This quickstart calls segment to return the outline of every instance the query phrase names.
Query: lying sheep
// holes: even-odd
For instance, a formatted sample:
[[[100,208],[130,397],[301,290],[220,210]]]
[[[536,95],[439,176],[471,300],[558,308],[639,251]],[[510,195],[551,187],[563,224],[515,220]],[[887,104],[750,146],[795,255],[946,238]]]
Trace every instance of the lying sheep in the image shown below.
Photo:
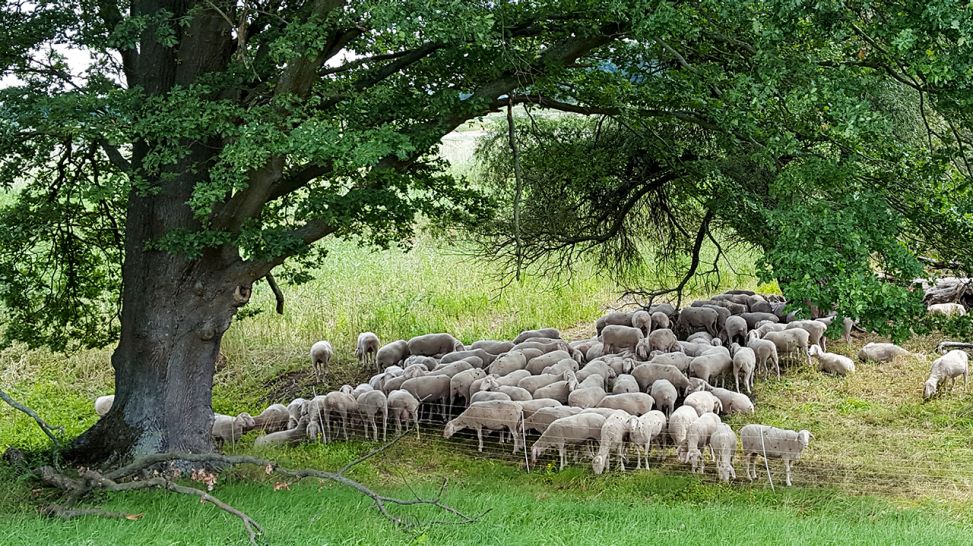
[[[606,418],[601,431],[599,448],[592,462],[592,468],[597,476],[610,469],[611,450],[617,449],[618,464],[622,471],[626,470],[624,463],[626,447],[625,441],[626,437],[634,428],[640,426],[637,418],[623,411],[616,411]]]
[[[286,430],[268,434],[258,437],[254,442],[254,447],[294,444],[301,442],[307,437],[307,431],[310,421],[310,416],[305,413],[294,426]]]
[[[666,418],[670,416],[674,410],[676,400],[678,396],[678,392],[671,382],[664,379],[660,379],[652,383],[649,394],[651,395],[657,408],[664,409]]]
[[[637,469],[641,468],[643,456],[647,470],[649,467],[649,459],[652,441],[655,441],[661,444],[662,431],[666,429],[667,422],[666,417],[663,413],[657,410],[652,410],[639,417],[636,425],[632,427],[629,435],[630,441],[636,448],[637,458]]]
[[[754,413],[754,406],[749,397],[741,393],[726,389],[720,388],[712,388],[711,394],[720,400],[722,407],[722,412],[726,414],[740,413],[745,414],[750,414]]]
[[[389,366],[402,364],[407,357],[410,356],[407,341],[403,340],[397,340],[381,347],[376,354],[376,363],[379,368],[385,368]]]
[[[756,464],[759,456],[766,458],[781,458],[785,464],[786,485],[791,487],[792,463],[800,460],[803,450],[807,448],[813,436],[808,430],[795,431],[777,428],[765,425],[749,424],[742,428],[740,433],[748,478],[751,482],[757,477]]]
[[[376,358],[380,346],[380,342],[378,336],[372,332],[364,332],[359,334],[356,345],[355,354],[361,367],[365,367],[371,364],[375,365],[377,371],[381,371]]]
[[[483,452],[483,441],[482,432],[484,428],[491,430],[507,430],[514,439],[513,453],[517,453],[521,437],[518,433],[521,428],[523,416],[523,411],[520,405],[514,402],[506,401],[485,401],[471,404],[466,410],[457,417],[446,424],[443,434],[444,438],[450,438],[457,432],[466,428],[473,428],[477,433],[479,451]]]
[[[605,327],[601,334],[601,337],[605,353],[610,354],[617,353],[623,349],[626,349],[634,352],[640,340],[645,339],[640,329],[628,326],[614,325],[610,325]]]
[[[113,405],[114,399],[114,395],[108,395],[104,396],[101,396],[96,399],[94,403],[94,409],[97,415],[101,417],[107,414],[110,410]]]
[[[690,425],[687,430],[685,458],[683,462],[692,464],[692,472],[704,473],[705,469],[704,460],[701,450],[710,447],[711,456],[713,453],[713,449],[710,445],[710,439],[713,432],[715,432],[721,423],[720,417],[713,413],[707,413],[702,415]]]
[[[858,359],[862,361],[889,362],[900,356],[911,356],[910,352],[892,343],[879,343],[871,342],[862,347],[858,354]]]
[[[966,389],[968,374],[968,356],[966,352],[962,350],[952,350],[934,361],[931,366],[930,375],[924,385],[924,399],[927,400],[936,394],[942,384],[946,379],[950,379],[950,389],[954,385],[956,377],[962,376],[964,380],[964,392]]]
[[[809,349],[809,355],[818,359],[818,369],[825,372],[837,375],[846,375],[855,371],[855,363],[849,358],[839,354],[823,352],[817,345],[811,345]]]
[[[721,423],[710,437],[710,446],[715,455],[717,471],[720,480],[724,482],[729,482],[731,478],[735,480],[736,476],[732,463],[736,451],[737,443],[737,436],[729,425]]]
[[[962,316],[966,314],[966,309],[964,305],[957,303],[941,303],[939,304],[932,304],[927,307],[927,312],[930,315],[945,316]]]
[[[606,419],[602,416],[595,413],[580,413],[576,415],[561,418],[554,421],[547,427],[536,442],[532,445],[531,450],[532,463],[536,463],[537,459],[550,447],[557,447],[560,458],[560,471],[566,467],[566,446],[585,442],[589,440],[600,440],[602,427]]]
[[[253,419],[248,413],[241,413],[236,416],[232,416],[220,414],[215,414],[211,432],[218,445],[222,445],[226,443],[236,443],[246,431],[256,427]]]
[[[396,425],[396,435],[401,434],[403,427],[408,428],[410,421],[415,428],[418,436],[419,430],[418,426],[419,420],[419,413],[420,403],[412,394],[405,390],[399,389],[390,392],[387,397],[387,405],[391,416],[395,419]]]
[[[327,367],[333,355],[333,348],[329,341],[318,341],[311,346],[310,355],[312,362],[312,366],[316,380],[320,382]]]
[[[420,355],[432,357],[440,356],[451,352],[466,350],[461,342],[451,335],[447,333],[431,333],[413,337],[407,342],[408,350],[411,355]]]
[[[641,416],[651,411],[655,403],[653,397],[648,394],[640,392],[632,392],[634,393],[616,394],[604,396],[595,407],[622,410],[634,416]]]
[[[269,406],[258,415],[253,417],[254,427],[267,433],[272,433],[287,430],[289,427],[290,413],[287,407],[280,404],[273,404]]]

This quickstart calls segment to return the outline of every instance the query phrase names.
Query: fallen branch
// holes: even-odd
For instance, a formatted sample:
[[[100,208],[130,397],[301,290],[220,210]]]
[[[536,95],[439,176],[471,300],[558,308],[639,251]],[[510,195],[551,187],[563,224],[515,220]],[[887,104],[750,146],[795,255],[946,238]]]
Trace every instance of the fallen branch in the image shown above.
[[[54,433],[55,428],[46,423],[34,410],[16,401],[12,398],[4,391],[0,388],[0,398],[10,406],[24,413],[32,418],[49,438],[57,449],[61,449],[61,443]],[[64,432],[63,427],[55,427],[60,434]]]
[[[942,353],[944,349],[973,349],[973,343],[958,342],[948,341],[942,341],[936,348],[937,352]]]

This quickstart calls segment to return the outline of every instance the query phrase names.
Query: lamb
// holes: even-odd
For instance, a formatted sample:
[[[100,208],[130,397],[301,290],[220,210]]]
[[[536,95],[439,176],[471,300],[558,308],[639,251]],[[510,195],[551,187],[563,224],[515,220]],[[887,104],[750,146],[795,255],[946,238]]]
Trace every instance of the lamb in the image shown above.
[[[675,366],[662,364],[650,363],[642,364],[633,369],[632,374],[639,384],[640,390],[645,391],[655,381],[661,379],[665,379],[678,389],[683,389],[689,385],[689,380]]]
[[[310,416],[305,413],[294,426],[286,430],[268,434],[258,437],[254,442],[254,447],[259,447],[277,445],[293,444],[298,443],[305,439],[310,421]]]
[[[447,376],[425,376],[416,378],[409,379],[402,383],[401,388],[407,391],[415,397],[423,405],[429,403],[440,402],[440,413],[444,420],[446,417],[446,406],[450,391],[450,384],[451,378]],[[428,416],[431,420],[433,409],[430,408]]]
[[[716,414],[712,413],[707,413],[702,415],[689,426],[687,432],[685,459],[681,462],[687,462],[691,464],[693,472],[704,473],[704,461],[701,450],[710,445],[710,437],[717,429],[722,422]],[[714,450],[710,447],[711,455]]]
[[[395,418],[396,424],[396,435],[401,434],[403,426],[408,427],[411,420],[416,429],[417,435],[419,431],[418,427],[420,403],[412,394],[405,390],[399,389],[390,392],[387,397],[387,403],[390,415]]]
[[[728,353],[718,352],[708,352],[696,357],[690,362],[689,371],[690,376],[699,378],[711,384],[713,377],[718,377],[727,371],[732,370],[733,360]]]
[[[638,383],[632,375],[628,374],[622,374],[617,377],[614,382],[612,388],[612,394],[636,393],[641,391],[640,390]]]
[[[767,458],[780,458],[784,461],[786,476],[786,485],[791,487],[792,463],[800,460],[803,450],[807,448],[813,436],[808,430],[795,431],[777,428],[765,425],[749,424],[742,428],[740,433],[748,480],[753,481],[757,476],[756,465],[758,455]]]
[[[773,342],[776,345],[779,356],[781,354],[787,355],[792,353],[799,352],[807,356],[808,365],[811,366],[811,357],[807,353],[809,346],[810,333],[806,330],[798,328],[776,332],[770,332],[765,335],[763,339]]]
[[[370,424],[374,432],[373,440],[378,442],[378,430],[376,420],[376,415],[381,413],[383,420],[382,440],[386,441],[388,415],[389,411],[387,398],[385,394],[380,391],[369,391],[362,394],[357,400],[358,412],[364,424],[366,439],[368,436],[368,428]]]
[[[272,433],[287,430],[289,427],[290,413],[287,407],[280,404],[273,404],[269,406],[258,415],[253,418],[254,424],[254,428],[260,429],[268,433]]]
[[[453,401],[458,397],[462,397],[464,401],[463,405],[468,407],[470,395],[470,387],[475,380],[484,378],[486,375],[485,371],[481,369],[471,369],[459,373],[453,376],[450,380],[450,398],[449,403],[451,412]]]
[[[316,380],[320,382],[323,376],[325,370],[328,366],[333,355],[333,348],[329,341],[318,341],[311,346],[310,355],[312,361],[312,365]]]
[[[671,382],[664,379],[660,379],[652,383],[649,394],[652,396],[656,406],[665,410],[665,416],[668,418],[672,413],[674,409],[676,400],[678,396],[678,392]]]
[[[927,307],[927,312],[929,315],[948,316],[964,316],[967,312],[965,306],[958,303],[942,303],[938,304],[932,304]]]
[[[735,480],[736,476],[732,463],[736,449],[737,441],[737,436],[729,425],[721,423],[714,432],[710,435],[710,446],[715,455],[717,471],[720,480],[724,482],[729,482],[731,478]]]
[[[768,361],[773,364],[777,374],[777,378],[780,379],[780,375],[779,358],[776,344],[771,341],[760,338],[761,333],[755,332],[751,332],[748,336],[747,347],[754,351],[756,359],[756,364],[760,366],[764,371],[765,377],[769,375]]]
[[[640,329],[643,333],[644,336],[648,336],[652,329],[652,319],[651,314],[644,310],[640,310],[633,313],[632,318],[631,326]]]
[[[602,408],[622,410],[634,416],[641,416],[651,411],[656,401],[648,394],[640,392],[635,392],[631,393],[607,395],[594,407]]]
[[[543,338],[560,339],[561,337],[559,330],[552,328],[543,328],[545,329],[523,331],[513,340],[514,344],[520,343],[532,338]]]
[[[902,356],[909,356],[912,354],[903,348],[891,343],[877,343],[871,342],[862,347],[858,354],[858,359],[862,361],[890,362],[897,357]]]
[[[483,428],[502,431],[506,429],[514,438],[513,453],[517,453],[520,440],[518,432],[521,428],[523,417],[523,411],[520,405],[514,402],[504,401],[485,401],[471,404],[466,410],[457,417],[446,424],[443,434],[444,438],[450,438],[457,432],[466,428],[472,428],[476,430],[479,444],[478,448],[481,453],[483,449],[483,441],[482,432]]]
[[[534,431],[543,434],[546,429],[555,421],[562,418],[577,415],[583,411],[579,408],[575,408],[568,406],[558,406],[552,407],[540,408],[528,417],[525,413],[525,419],[523,425],[524,431]]]
[[[431,333],[413,337],[407,342],[408,350],[411,355],[419,355],[433,357],[444,355],[451,352],[466,350],[461,342],[451,335],[447,333]]]
[[[741,393],[726,389],[720,388],[713,388],[709,392],[714,396],[719,399],[722,405],[722,412],[725,414],[731,414],[735,413],[748,414],[754,413],[754,405],[748,396]]]
[[[966,390],[968,375],[968,356],[966,352],[962,350],[951,350],[944,355],[937,359],[932,363],[929,377],[924,385],[924,400],[928,400],[939,390],[941,382],[950,378],[950,388],[952,388],[956,377],[962,376],[964,381],[964,391]]]
[[[744,386],[749,394],[752,392],[754,371],[756,366],[756,355],[753,349],[746,347],[741,347],[735,343],[731,346],[733,373],[737,392],[740,392],[740,380],[742,375]]]
[[[96,399],[94,403],[94,408],[96,413],[99,417],[103,417],[105,415],[109,412],[113,405],[115,395],[108,395],[106,396],[101,396]]]
[[[683,405],[692,406],[697,412],[697,414],[701,416],[707,413],[719,413],[723,409],[721,400],[717,397],[707,391],[698,391],[689,394],[684,398]]]
[[[595,473],[599,475],[610,468],[610,454],[612,449],[617,449],[618,462],[621,470],[625,470],[624,460],[625,456],[625,438],[634,428],[639,426],[638,419],[623,411],[617,411],[606,418],[601,431],[599,449],[592,462],[592,467]]]
[[[680,461],[685,462],[684,457],[686,450],[686,439],[690,425],[698,419],[699,415],[695,409],[691,406],[683,405],[678,408],[670,415],[668,423],[668,431],[670,438],[676,447],[676,454]]]
[[[376,354],[376,363],[379,368],[385,368],[389,366],[398,365],[402,363],[410,354],[407,342],[404,340],[397,340],[381,347]]]
[[[811,345],[809,349],[809,355],[817,358],[819,370],[837,375],[846,375],[855,371],[855,363],[849,358],[839,354],[823,352],[817,345]]]
[[[372,332],[364,332],[359,334],[356,347],[355,355],[358,359],[360,366],[365,367],[370,364],[374,364],[377,372],[381,371],[376,358],[380,345],[379,337]]]
[[[651,444],[654,441],[660,442],[661,448],[661,435],[667,424],[666,416],[661,412],[657,410],[653,410],[646,413],[638,418],[638,424],[632,427],[629,436],[631,443],[635,445],[637,456],[637,469],[641,469],[642,459],[644,455],[645,465],[647,470],[649,467],[649,460]]]
[[[544,431],[531,448],[532,463],[536,463],[537,458],[550,447],[557,447],[560,455],[560,471],[566,467],[566,445],[582,443],[589,440],[601,440],[601,431],[606,419],[602,416],[595,413],[580,413],[573,416],[563,417],[552,422]]]
[[[822,351],[826,351],[826,342],[825,333],[829,325],[821,320],[801,320],[788,323],[785,329],[801,328],[809,333],[809,344],[817,344]]]
[[[601,334],[601,338],[604,345],[604,349],[607,354],[616,353],[623,349],[627,349],[634,352],[639,341],[645,338],[640,329],[628,326],[614,325],[610,325],[605,327]]]
[[[481,349],[493,355],[499,355],[503,353],[508,352],[513,348],[514,342],[493,340],[480,340],[473,343],[470,347],[471,350]]]
[[[214,439],[217,443],[221,445],[228,442],[232,444],[237,442],[247,430],[254,428],[255,424],[253,419],[248,413],[240,413],[236,417],[220,414],[215,414],[211,432]]]

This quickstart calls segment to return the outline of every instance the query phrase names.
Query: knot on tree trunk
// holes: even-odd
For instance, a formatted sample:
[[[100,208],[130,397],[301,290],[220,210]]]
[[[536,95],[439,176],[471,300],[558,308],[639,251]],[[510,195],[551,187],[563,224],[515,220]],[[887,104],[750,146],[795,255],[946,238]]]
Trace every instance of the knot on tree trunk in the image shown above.
[[[233,303],[234,307],[241,307],[245,305],[249,302],[251,295],[251,285],[238,285],[235,289],[233,295]]]

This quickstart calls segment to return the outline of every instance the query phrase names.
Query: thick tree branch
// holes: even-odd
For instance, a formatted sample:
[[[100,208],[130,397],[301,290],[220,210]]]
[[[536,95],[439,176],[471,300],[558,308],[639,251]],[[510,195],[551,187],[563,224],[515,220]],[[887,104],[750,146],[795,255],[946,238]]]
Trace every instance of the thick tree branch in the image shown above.
[[[276,307],[275,309],[277,313],[282,315],[284,312],[284,295],[272,273],[269,272],[264,276],[268,284],[275,296],[276,303]]]

